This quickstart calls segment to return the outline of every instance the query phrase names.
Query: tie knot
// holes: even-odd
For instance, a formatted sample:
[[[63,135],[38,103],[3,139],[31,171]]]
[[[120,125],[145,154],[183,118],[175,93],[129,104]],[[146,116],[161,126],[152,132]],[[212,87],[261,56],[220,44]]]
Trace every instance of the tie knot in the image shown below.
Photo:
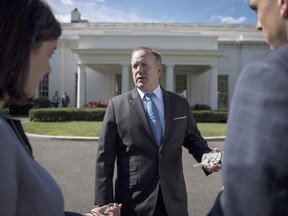
[[[154,93],[147,93],[143,96],[145,96],[146,100],[152,100],[153,96],[154,98]]]

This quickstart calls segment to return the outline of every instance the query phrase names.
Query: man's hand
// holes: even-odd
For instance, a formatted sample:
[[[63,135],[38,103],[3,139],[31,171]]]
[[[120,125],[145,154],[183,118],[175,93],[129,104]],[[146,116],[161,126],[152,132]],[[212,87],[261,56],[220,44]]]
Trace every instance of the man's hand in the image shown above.
[[[90,213],[83,214],[83,216],[120,216],[120,212],[122,205],[123,204],[118,204],[114,203],[112,204],[106,205],[92,209]]]
[[[209,153],[207,158],[205,159],[201,162],[201,166],[207,171],[211,173],[213,172],[217,172],[222,168],[222,164],[217,161],[214,160],[214,157],[209,157]],[[221,154],[220,150],[218,148],[214,148],[214,150],[210,153],[214,153],[214,156],[216,152],[216,156],[218,156],[217,153]]]

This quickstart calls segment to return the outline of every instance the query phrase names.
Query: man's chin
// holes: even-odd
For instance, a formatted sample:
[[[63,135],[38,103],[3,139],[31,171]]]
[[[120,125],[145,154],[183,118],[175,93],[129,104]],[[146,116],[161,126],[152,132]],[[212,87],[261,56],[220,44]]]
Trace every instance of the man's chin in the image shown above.
[[[140,89],[144,87],[144,83],[140,82],[137,82],[136,86]]]

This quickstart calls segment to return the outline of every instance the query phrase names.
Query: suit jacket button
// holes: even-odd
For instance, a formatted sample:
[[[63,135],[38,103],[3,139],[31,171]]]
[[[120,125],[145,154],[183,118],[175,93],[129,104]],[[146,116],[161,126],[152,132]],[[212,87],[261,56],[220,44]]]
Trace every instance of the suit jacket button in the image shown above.
[[[159,179],[159,176],[157,175],[154,177],[157,179]]]

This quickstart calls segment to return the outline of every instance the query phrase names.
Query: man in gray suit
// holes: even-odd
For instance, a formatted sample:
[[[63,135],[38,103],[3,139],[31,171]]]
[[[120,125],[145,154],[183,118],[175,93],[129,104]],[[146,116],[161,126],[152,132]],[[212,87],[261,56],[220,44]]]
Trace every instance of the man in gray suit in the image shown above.
[[[144,216],[151,216],[155,215],[164,216],[187,216],[187,198],[182,165],[182,145],[187,149],[199,163],[203,154],[212,151],[202,137],[198,129],[190,107],[186,99],[174,93],[166,91],[159,85],[159,78],[163,71],[160,54],[149,48],[141,47],[132,51],[131,66],[135,88],[131,91],[115,97],[110,100],[104,119],[99,141],[96,168],[96,183],[95,202],[99,205],[111,202],[122,203],[121,214],[125,216],[139,215]],[[160,122],[158,128],[162,128],[159,142],[154,135],[148,119],[148,102],[145,93],[153,93],[152,100],[156,107]],[[202,166],[207,175],[214,171],[218,171],[222,166],[218,164],[207,163]],[[117,168],[117,176],[114,192],[113,177],[115,160]]]
[[[288,215],[288,44],[288,0],[250,0],[250,7],[258,14],[257,29],[263,32],[272,51],[262,56],[244,68],[239,77],[231,105],[227,128],[227,135],[224,149],[225,155],[223,167],[223,175],[224,189],[217,199],[214,206],[209,215],[258,216],[281,216]]]

